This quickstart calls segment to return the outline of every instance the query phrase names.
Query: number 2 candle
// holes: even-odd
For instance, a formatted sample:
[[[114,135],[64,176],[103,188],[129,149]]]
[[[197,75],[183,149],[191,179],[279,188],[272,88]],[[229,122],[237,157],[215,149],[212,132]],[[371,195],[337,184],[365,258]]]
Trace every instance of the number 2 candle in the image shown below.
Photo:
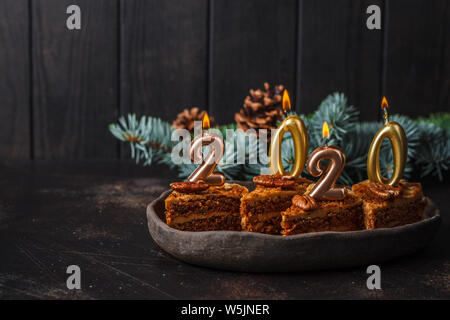
[[[199,167],[188,177],[187,181],[194,182],[203,181],[210,185],[222,185],[225,183],[226,179],[222,173],[214,171],[217,165],[220,161],[224,152],[224,144],[222,139],[207,132],[204,132],[193,140],[190,147],[190,156],[193,161],[197,161],[197,159],[202,159],[202,146],[212,145],[209,154]],[[202,124],[203,129],[208,129],[210,125],[208,114],[206,112]]]
[[[378,182],[390,185],[396,185],[400,180],[403,174],[406,165],[407,151],[407,139],[403,127],[399,124],[397,122],[389,121],[387,98],[383,97],[381,105],[384,113],[385,123],[381,129],[375,135],[369,149],[367,161],[367,172],[369,180],[374,182]],[[385,138],[389,139],[391,143],[393,151],[394,165],[393,173],[390,179],[383,177],[379,165],[379,155],[382,142]]]
[[[315,177],[322,176],[319,180],[308,193],[308,195],[315,199],[322,200],[340,200],[344,198],[346,191],[344,187],[336,187],[335,184],[341,173],[346,163],[346,158],[344,152],[338,147],[333,145],[329,147],[325,142],[325,146],[315,149],[308,160],[307,168],[310,174]],[[329,130],[327,122],[324,122],[322,129],[322,136],[326,142],[329,137]],[[321,164],[321,160],[329,159],[329,166],[325,169]]]

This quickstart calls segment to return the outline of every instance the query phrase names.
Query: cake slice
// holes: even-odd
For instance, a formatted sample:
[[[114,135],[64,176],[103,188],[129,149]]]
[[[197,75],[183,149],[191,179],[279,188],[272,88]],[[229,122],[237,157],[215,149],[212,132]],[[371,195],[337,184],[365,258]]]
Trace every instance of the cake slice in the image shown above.
[[[413,223],[421,220],[426,203],[426,200],[423,195],[421,184],[408,182],[401,180],[397,186],[392,186],[376,182],[371,182],[367,180],[358,184],[353,185],[352,190],[363,199],[364,222],[366,229],[388,228]]]
[[[347,190],[345,197],[341,200],[316,200],[308,195],[296,195],[292,200],[292,204],[287,210],[282,213],[282,221],[281,223],[283,236],[313,232],[332,231],[349,231],[360,230],[364,228],[363,221],[362,200],[354,194],[351,190]]]
[[[166,223],[173,228],[186,231],[207,231],[220,230],[241,231],[240,207],[241,197],[249,192],[246,188],[240,185],[226,183],[222,186],[209,186],[203,182],[195,183],[181,182],[176,185],[171,183],[171,187],[175,190],[165,199],[165,209]]]
[[[292,197],[297,194],[303,194],[311,181],[304,178],[298,178],[290,176],[276,175],[261,175],[254,178],[253,181],[257,186],[255,190],[243,196],[241,203],[242,231],[245,231],[272,234],[280,234],[281,228],[281,212],[287,209],[291,204]]]

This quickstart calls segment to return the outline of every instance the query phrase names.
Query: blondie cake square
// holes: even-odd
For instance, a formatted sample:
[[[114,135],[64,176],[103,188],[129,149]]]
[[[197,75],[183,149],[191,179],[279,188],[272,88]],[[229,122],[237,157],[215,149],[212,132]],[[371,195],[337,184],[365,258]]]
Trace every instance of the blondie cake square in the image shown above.
[[[283,235],[289,235],[313,232],[332,231],[349,231],[360,230],[364,228],[362,206],[362,200],[354,194],[351,190],[347,190],[344,199],[340,200],[316,200],[308,195],[296,195],[292,200],[292,204],[287,210],[282,213],[282,221],[281,223]]]
[[[176,229],[187,231],[207,231],[220,230],[241,231],[240,205],[242,196],[248,193],[248,189],[240,185],[226,183],[222,186],[210,186],[201,183],[199,184],[206,185],[206,189],[199,188],[195,190],[188,190],[178,189],[182,191],[175,190],[165,199],[165,209],[166,221],[169,226]]]
[[[241,203],[242,231],[245,231],[272,234],[280,234],[281,228],[281,212],[287,209],[291,204],[292,197],[297,194],[303,194],[308,186],[313,181],[303,178],[298,178],[290,176],[276,175],[261,175],[254,178],[253,181],[257,186],[255,190],[243,196]]]
[[[352,190],[363,199],[364,222],[366,229],[388,228],[413,223],[421,220],[426,203],[426,200],[423,195],[421,184],[408,182],[401,180],[397,186],[392,186],[376,182],[371,182],[367,180],[358,184],[353,185]]]

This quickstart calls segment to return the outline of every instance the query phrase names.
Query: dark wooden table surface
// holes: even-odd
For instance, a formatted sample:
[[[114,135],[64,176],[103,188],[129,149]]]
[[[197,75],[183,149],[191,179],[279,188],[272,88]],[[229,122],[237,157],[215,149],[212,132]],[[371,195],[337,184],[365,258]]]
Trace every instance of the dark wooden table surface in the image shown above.
[[[0,167],[0,298],[89,299],[232,299],[386,298],[390,299],[413,298],[450,298],[450,212],[450,184],[425,183],[424,190],[440,208],[443,221],[438,235],[428,248],[410,256],[380,264],[382,290],[369,291],[366,286],[366,265],[357,268],[290,274],[254,274],[227,272],[188,265],[169,256],[154,243],[147,230],[145,211],[146,205],[161,193],[177,175],[164,167],[141,168],[129,162],[36,162],[4,163]],[[68,290],[66,286],[66,267],[73,264],[81,267],[82,290]]]

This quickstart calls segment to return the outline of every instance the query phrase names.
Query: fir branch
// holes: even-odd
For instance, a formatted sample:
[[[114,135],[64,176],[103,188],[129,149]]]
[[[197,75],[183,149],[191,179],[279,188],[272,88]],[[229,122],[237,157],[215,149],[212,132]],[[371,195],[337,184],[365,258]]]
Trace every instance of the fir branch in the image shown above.
[[[436,176],[442,182],[444,178],[444,172],[450,169],[450,139],[449,132],[432,123],[419,122],[418,126],[421,133],[417,156],[415,164],[421,169],[421,177],[429,175]]]
[[[368,148],[375,134],[383,125],[382,121],[358,123],[358,111],[352,106],[348,106],[346,97],[338,92],[326,98],[320,105],[317,111],[310,115],[299,115],[305,123],[309,136],[309,148],[308,155],[315,149],[323,144],[321,130],[323,122],[327,121],[330,127],[330,136],[329,144],[335,144],[342,148],[347,158],[347,163],[339,179],[339,183],[350,185],[367,178],[366,168]],[[408,141],[408,151],[407,166],[404,174],[405,178],[410,177],[414,169],[422,176],[435,176],[442,181],[445,174],[450,168],[450,114],[445,113],[431,115],[427,118],[419,118],[416,122],[405,116],[395,115],[390,116],[390,121],[397,121],[404,128]],[[156,161],[165,163],[171,167],[178,167],[180,177],[186,177],[196,168],[198,164],[185,164],[175,165],[171,158],[171,152],[176,143],[171,141],[172,129],[170,124],[157,118],[142,116],[139,121],[133,113],[119,119],[117,124],[111,124],[108,129],[116,138],[130,145],[131,157],[144,165],[149,165]],[[262,170],[269,170],[267,165],[250,163],[250,155],[258,154],[258,144],[240,131],[235,131],[227,143],[222,163],[217,166],[217,170],[224,173],[228,179],[249,180],[254,176],[260,174]],[[388,140],[385,140],[381,146],[380,157],[380,165],[383,175],[391,176],[393,167],[392,149]],[[285,133],[282,145],[282,160],[286,171],[291,170],[295,157],[293,142],[290,133]],[[238,156],[237,151],[238,147],[245,147],[245,164],[234,164]],[[226,138],[226,129],[235,129],[237,124],[221,125],[217,128]],[[303,175],[309,177],[305,168]]]
[[[442,113],[434,113],[430,114],[427,118],[422,117],[418,117],[417,122],[422,123],[431,123],[445,130],[450,130],[450,113],[446,113],[440,112]]]
[[[322,143],[322,126],[325,121],[328,123],[330,130],[330,136],[329,143],[339,145],[344,139],[346,135],[353,130],[358,120],[359,112],[352,106],[347,106],[347,99],[343,93],[334,93],[323,100],[318,109],[313,115],[311,121],[311,125],[310,136],[315,143],[320,144]]]
[[[165,122],[158,118],[142,116],[139,122],[135,114],[130,114],[125,118],[124,116],[120,117],[117,124],[111,124],[109,127],[110,132],[117,138],[120,140],[129,142],[131,153],[131,157],[136,160],[136,163],[143,162],[144,165],[150,165],[153,161],[154,157],[159,158],[160,160],[164,158],[164,155],[171,152],[174,143],[171,140],[172,129],[169,123]]]

